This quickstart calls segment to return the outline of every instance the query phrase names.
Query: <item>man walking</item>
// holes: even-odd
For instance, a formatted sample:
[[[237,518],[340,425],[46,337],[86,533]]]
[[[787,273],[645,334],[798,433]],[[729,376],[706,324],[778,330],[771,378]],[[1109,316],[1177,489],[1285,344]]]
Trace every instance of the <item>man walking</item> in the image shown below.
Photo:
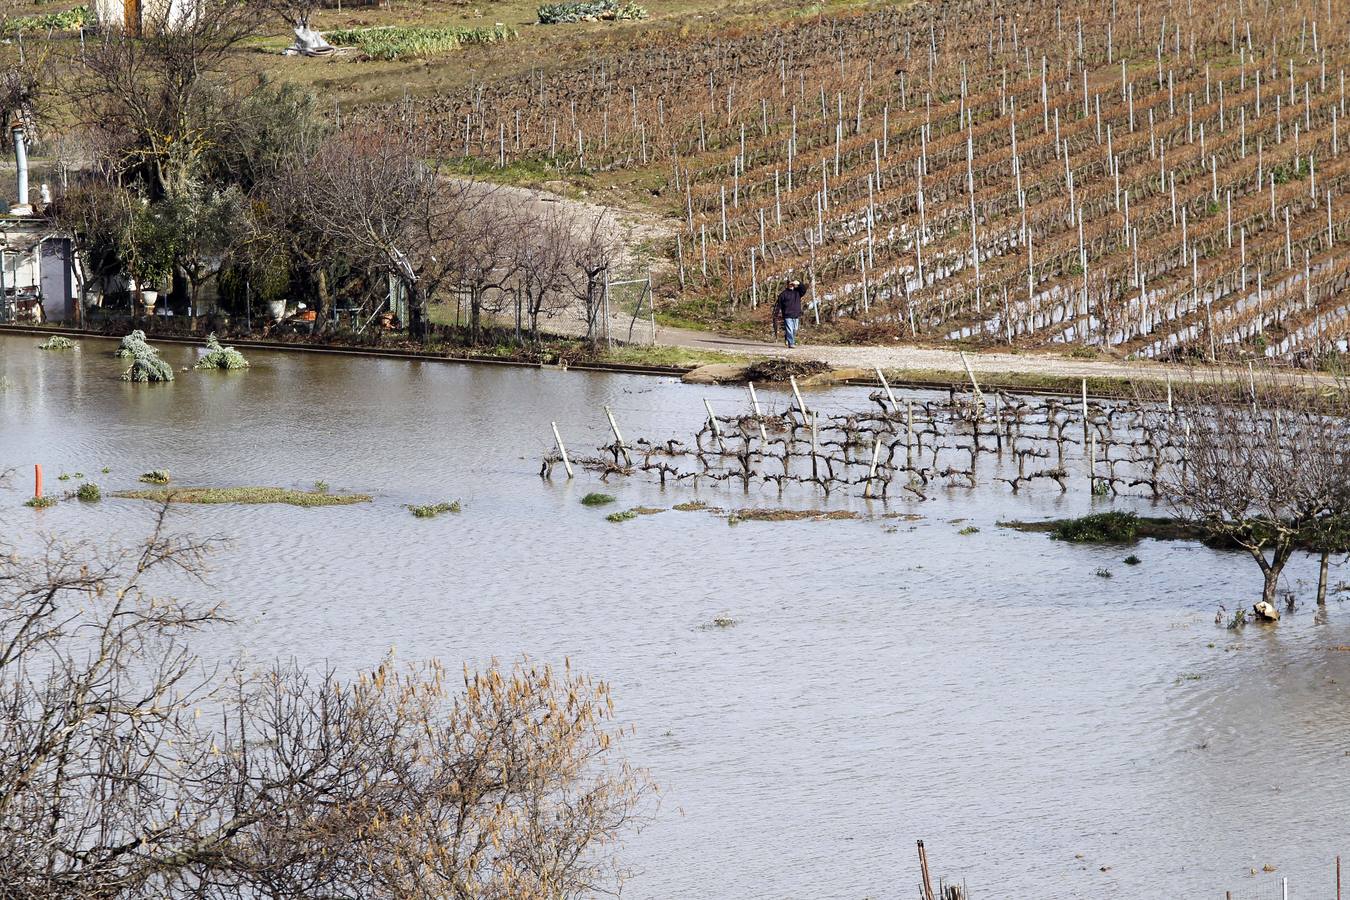
[[[773,311],[774,322],[782,321],[786,345],[789,349],[794,347],[802,313],[802,302],[804,294],[800,280],[794,278],[787,281],[787,286],[778,296]]]

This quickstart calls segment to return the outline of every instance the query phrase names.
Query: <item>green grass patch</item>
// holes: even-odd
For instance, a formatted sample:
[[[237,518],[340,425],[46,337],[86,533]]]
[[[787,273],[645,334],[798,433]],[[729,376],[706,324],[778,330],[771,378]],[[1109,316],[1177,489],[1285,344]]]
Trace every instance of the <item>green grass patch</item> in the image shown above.
[[[443,513],[459,513],[462,508],[459,501],[455,501],[426,505],[406,505],[413,516],[419,518],[432,518]],[[326,491],[316,493],[326,494]]]
[[[615,502],[616,498],[612,495],[598,492],[592,492],[585,495],[580,501],[583,505],[590,506],[598,506],[610,503]]]
[[[607,521],[616,523],[626,521],[637,518],[639,514],[635,509],[629,509],[609,514],[606,518]]]
[[[81,485],[75,493],[76,498],[84,502],[100,502],[102,495],[99,486],[90,482]]]
[[[170,483],[170,473],[166,470],[153,470],[144,473],[139,477],[139,481],[150,484],[163,485]]]
[[[1137,514],[1124,512],[1109,512],[1090,515],[1061,522],[1051,533],[1054,539],[1074,543],[1130,543],[1138,540],[1139,520]]]
[[[335,506],[371,502],[372,496],[364,494],[337,494],[272,487],[250,487],[216,488],[184,487],[133,490],[116,492],[112,496],[123,499],[132,499],[174,503],[201,504],[283,504],[305,507]]]
[[[56,505],[58,501],[55,497],[48,495],[31,498],[24,503],[25,506],[36,509],[44,509],[52,507]]]

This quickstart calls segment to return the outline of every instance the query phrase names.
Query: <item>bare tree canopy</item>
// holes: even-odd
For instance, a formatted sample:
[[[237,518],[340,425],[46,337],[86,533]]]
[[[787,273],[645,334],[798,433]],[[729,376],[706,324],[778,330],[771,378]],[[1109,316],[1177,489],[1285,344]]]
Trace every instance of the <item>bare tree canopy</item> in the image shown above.
[[[209,898],[573,898],[607,892],[619,884],[614,840],[633,819],[646,788],[641,776],[611,757],[619,737],[606,684],[536,664],[497,665],[453,679],[436,663],[406,668],[388,660],[354,681],[283,664],[259,673],[205,668],[191,647],[194,633],[227,624],[219,608],[149,595],[146,584],[166,569],[195,576],[210,545],[167,534],[161,516],[159,528],[139,551],[102,553],[53,545],[37,558],[0,557],[0,878],[6,898],[119,898],[181,896]]]

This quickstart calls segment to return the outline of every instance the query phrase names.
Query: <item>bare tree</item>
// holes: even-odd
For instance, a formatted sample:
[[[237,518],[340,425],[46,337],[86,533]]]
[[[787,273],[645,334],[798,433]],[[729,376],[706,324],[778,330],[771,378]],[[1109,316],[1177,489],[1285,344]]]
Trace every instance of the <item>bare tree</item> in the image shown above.
[[[219,608],[149,596],[145,584],[162,569],[197,575],[209,544],[168,535],[162,513],[155,532],[140,551],[103,553],[51,545],[40,557],[0,556],[0,877],[5,896],[86,898],[187,896],[233,900],[248,898],[578,898],[609,890],[618,882],[614,839],[632,821],[647,787],[643,777],[612,758],[622,731],[614,726],[608,687],[573,673],[525,663],[465,673],[457,689],[438,664],[403,668],[388,660],[355,681],[284,665],[250,676],[238,666],[206,669],[190,647],[193,633],[225,623]]]
[[[602,330],[600,320],[604,310],[605,286],[611,270],[618,260],[620,247],[613,233],[613,222],[608,214],[600,213],[578,234],[573,246],[573,261],[583,277],[578,282],[576,294],[587,329],[587,339],[594,346],[598,341]]]
[[[238,84],[242,76],[230,72],[227,62],[233,50],[256,33],[260,14],[253,5],[227,0],[196,0],[188,4],[167,3],[145,10],[140,36],[113,27],[83,46],[68,91],[85,126],[103,136],[111,166],[121,177],[143,179],[151,199],[185,195],[220,134],[228,129],[249,89]]]
[[[1344,492],[1347,441],[1350,437],[1350,410],[1340,391],[1331,396],[1320,395],[1308,386],[1270,383],[1246,396],[1235,396],[1231,386],[1195,384],[1181,394],[1172,412],[1159,410],[1155,426],[1177,455],[1158,483],[1161,493],[1180,516],[1195,523],[1212,536],[1246,550],[1258,564],[1263,576],[1262,600],[1274,605],[1279,578],[1292,553],[1321,528],[1342,516],[1336,497]]]
[[[424,340],[428,333],[427,313],[430,300],[447,280],[466,281],[471,275],[480,286],[489,280],[499,253],[504,257],[510,233],[504,217],[484,215],[492,191],[472,183],[444,177],[433,164],[425,162],[420,138],[409,129],[393,128],[380,131],[341,133],[323,143],[305,164],[310,169],[302,196],[292,192],[293,208],[345,252],[399,278],[410,293],[410,335]]]
[[[532,341],[539,341],[539,319],[551,317],[572,304],[577,271],[575,263],[575,238],[571,222],[559,212],[551,211],[542,215],[526,229],[521,230],[516,244],[517,296],[517,338],[519,338],[523,318],[527,324]]]

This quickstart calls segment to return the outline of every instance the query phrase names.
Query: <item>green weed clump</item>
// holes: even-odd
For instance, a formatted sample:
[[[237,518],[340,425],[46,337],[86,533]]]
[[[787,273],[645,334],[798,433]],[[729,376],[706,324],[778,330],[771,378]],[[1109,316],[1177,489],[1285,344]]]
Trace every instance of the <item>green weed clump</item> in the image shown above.
[[[168,484],[170,480],[170,473],[166,470],[152,470],[141,475],[139,479],[141,482],[160,485]]]
[[[648,14],[645,8],[628,0],[577,0],[577,2],[563,2],[540,5],[537,10],[538,24],[555,24],[585,21],[608,20],[636,20],[646,18]]]
[[[211,333],[207,338],[206,348],[207,352],[198,362],[194,368],[199,369],[210,369],[233,370],[247,368],[249,364],[244,355],[234,348],[223,346],[219,343],[215,334]]]
[[[607,521],[616,523],[626,521],[637,518],[640,513],[634,509],[629,509],[609,514],[606,518]]]
[[[465,45],[481,45],[492,44],[516,38],[518,34],[514,29],[498,23],[489,28],[465,28],[450,26],[384,26],[365,28],[341,29],[325,32],[324,36],[332,45],[355,48],[371,59],[390,61],[406,58],[423,58],[449,52]]]
[[[73,349],[76,345],[75,341],[63,336],[57,335],[53,335],[45,342],[38,345],[38,349],[43,350],[64,350]]]
[[[45,509],[55,506],[58,502],[56,498],[48,495],[47,496],[35,497],[31,498],[25,502],[25,506],[36,509]]]
[[[981,530],[976,526],[967,526],[959,530],[958,535],[967,536],[978,533]]]
[[[102,496],[100,488],[92,482],[88,482],[81,485],[75,493],[78,500],[85,502],[99,502]]]
[[[141,330],[137,329],[132,331],[121,339],[118,349],[114,352],[118,358],[132,358],[138,350],[151,348],[146,339],[146,334]]]
[[[459,501],[445,502],[428,505],[407,505],[413,516],[419,518],[431,518],[446,512],[459,513],[462,507]]]
[[[1052,532],[1052,538],[1072,543],[1128,543],[1137,540],[1139,525],[1138,517],[1134,513],[1116,512],[1108,512],[1090,515],[1062,522]]]
[[[591,492],[584,496],[580,501],[583,505],[590,506],[599,506],[614,502],[616,499],[613,495],[597,492]]]

